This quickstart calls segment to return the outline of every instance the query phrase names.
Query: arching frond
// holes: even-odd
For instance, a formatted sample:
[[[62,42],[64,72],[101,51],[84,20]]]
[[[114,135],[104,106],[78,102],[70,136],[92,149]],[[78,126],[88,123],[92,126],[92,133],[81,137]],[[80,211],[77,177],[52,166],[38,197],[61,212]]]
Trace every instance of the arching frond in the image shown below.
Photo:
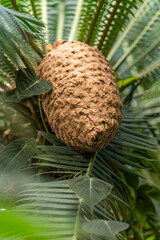
[[[113,5],[111,3],[111,8],[109,12],[109,15],[106,20],[107,22],[106,26],[104,28],[102,35],[101,35],[97,45],[98,48],[101,49],[102,52],[106,57],[109,52],[114,42],[117,37],[119,32],[121,31],[125,24],[128,19],[128,15],[129,17],[131,13],[132,15],[132,9],[136,7],[136,4],[131,1],[121,1],[117,0]]]
[[[27,186],[26,190],[19,195],[19,199],[18,203],[20,204],[16,211],[28,212],[26,213],[32,214],[33,217],[39,215],[42,221],[42,226],[44,230],[41,232],[39,237],[47,239],[47,240],[52,239],[59,239],[57,238],[64,239],[69,239],[73,236],[74,230],[74,225],[79,202],[78,199],[74,193],[69,187],[67,181],[55,181],[57,182],[35,183],[31,184]],[[21,203],[22,201],[22,206]]]
[[[148,67],[149,63],[150,63],[155,59],[159,57],[159,52],[158,50],[160,46],[160,39],[158,35],[158,34],[153,35],[152,33],[152,37],[148,37],[148,39],[151,39],[153,37],[155,40],[150,43],[148,41],[148,46],[149,47],[145,46],[144,41],[142,48],[137,48],[137,50],[139,49],[143,49],[144,47],[144,51],[140,50],[143,52],[138,56],[138,52],[140,51],[135,51],[133,54],[132,62],[131,60],[126,67],[125,67],[120,71],[119,72],[119,76],[125,75],[123,74],[127,72],[133,67],[135,67],[137,68],[137,72],[140,72],[141,69],[146,68]],[[135,54],[135,59],[134,57]]]
[[[116,63],[113,67],[114,71],[115,70],[119,67],[119,65],[123,63],[123,62],[129,54],[130,54],[140,41],[145,41],[146,36],[148,40],[147,33],[152,30],[153,25],[155,25],[155,24],[159,18],[160,14],[160,11],[157,11],[155,15],[152,18],[146,25],[142,31],[137,37],[134,41],[128,48],[122,56]]]
[[[126,78],[134,75],[140,78],[144,77],[149,74],[155,71],[159,68],[159,48],[160,44],[159,31],[159,19],[160,13],[158,9],[159,1],[155,0],[151,2],[146,0],[135,13],[135,18],[131,19],[126,28],[121,35],[117,40],[110,52],[108,58],[113,66],[117,73],[120,78]]]
[[[29,215],[36,219],[39,215],[40,223],[37,224],[42,224],[43,231],[39,231],[35,237],[39,237],[47,239],[68,239],[74,236],[76,240],[79,235],[79,239],[90,239],[90,235],[85,232],[83,226],[88,220],[90,221],[93,215],[95,219],[101,218],[108,222],[108,219],[119,220],[122,213],[118,206],[122,206],[124,200],[127,201],[126,194],[129,190],[124,177],[122,177],[125,172],[136,176],[140,175],[140,169],[144,166],[150,166],[151,160],[154,160],[154,151],[156,147],[150,136],[142,131],[134,130],[138,125],[141,130],[141,124],[145,129],[145,119],[138,118],[124,114],[123,123],[118,134],[114,140],[109,144],[107,148],[98,152],[96,156],[83,155],[63,145],[54,136],[41,133],[56,146],[49,145],[37,147],[37,152],[34,158],[38,158],[41,161],[35,164],[42,168],[46,167],[47,172],[54,175],[54,169],[66,169],[66,171],[56,171],[68,178],[76,174],[77,180],[80,179],[77,175],[85,175],[87,171],[96,182],[98,179],[106,184],[109,183],[114,186],[113,191],[109,197],[105,201],[96,203],[92,210],[87,204],[86,200],[77,196],[78,192],[78,186],[74,192],[68,180],[62,181],[53,181],[49,181],[49,178],[45,179],[45,172],[39,176],[42,182],[34,182],[23,186],[23,191],[17,193],[17,201],[18,205],[15,210]],[[2,151],[9,153],[7,149]],[[19,166],[17,161],[16,170]],[[13,158],[14,152],[12,152],[12,160]],[[99,240],[104,238],[99,236]],[[91,202],[98,201],[94,199]],[[31,149],[35,149],[33,145]],[[134,172],[136,168],[138,172]],[[87,187],[84,183],[83,187]],[[144,150],[147,153],[144,155]],[[136,124],[138,121],[139,125]],[[87,196],[89,196],[87,191]]]
[[[157,78],[157,82],[156,80],[155,83],[147,90],[143,96],[142,100],[150,100],[154,98],[158,98],[160,95],[160,79],[158,80]],[[159,73],[158,75],[157,73],[158,76],[156,77],[159,78]]]
[[[0,29],[0,82],[15,80],[17,89],[5,93],[1,92],[0,97],[7,106],[6,111],[12,107],[14,111],[8,111],[10,115],[9,122],[14,112],[18,125],[20,116],[16,112],[23,113],[27,120],[23,122],[28,129],[28,121],[32,121],[34,126],[34,133],[27,135],[32,138],[15,140],[0,152],[0,187],[2,198],[7,199],[7,193],[12,194],[13,202],[17,205],[13,211],[20,212],[25,215],[30,214],[35,220],[39,218],[38,224],[42,229],[38,232],[26,233],[26,239],[66,240],[73,239],[80,239],[84,240],[97,239],[102,240],[106,238],[126,239],[125,234],[119,235],[120,231],[126,229],[129,225],[121,222],[125,219],[129,220],[133,213],[131,207],[136,208],[135,202],[138,195],[138,185],[143,185],[144,170],[150,169],[154,172],[156,168],[156,155],[159,148],[159,134],[157,126],[159,122],[159,80],[151,89],[146,92],[140,84],[144,79],[149,83],[159,79],[160,68],[159,39],[159,21],[160,17],[159,0],[148,1],[114,0],[41,0],[10,0],[12,1],[2,0],[0,7],[0,18],[1,22]],[[46,23],[47,41],[52,44],[56,39],[74,40],[78,39],[100,49],[104,56],[108,57],[116,71],[117,79],[121,78],[122,88],[124,78],[126,86],[133,85],[125,89],[122,93],[123,102],[130,102],[130,98],[134,97],[134,89],[140,89],[144,96],[142,100],[136,100],[131,103],[130,110],[124,106],[122,123],[117,134],[107,147],[95,153],[80,153],[62,143],[54,134],[47,132],[42,132],[43,126],[40,122],[41,108],[40,99],[32,96],[44,93],[52,88],[48,81],[38,80],[35,74],[37,66],[43,57],[44,32],[42,20]],[[0,239],[10,239],[15,240],[23,239],[24,233],[6,235],[4,230],[0,235]],[[23,101],[25,97],[29,98],[23,107],[19,102]],[[5,118],[4,105],[0,120]],[[36,137],[36,126],[39,130],[36,141],[32,137]],[[117,40],[117,37],[123,29],[123,32]],[[36,110],[39,103],[40,111]],[[130,18],[133,13],[136,18]],[[23,136],[27,131],[21,131]],[[13,186],[12,192],[8,187]],[[34,169],[32,174],[27,173]],[[150,100],[145,102],[145,97]],[[6,120],[3,124],[9,124]]]
[[[23,13],[28,14],[38,19],[41,19],[42,15],[42,9],[41,0],[22,0],[24,1],[20,0],[9,0],[11,1],[6,0],[2,0],[1,3],[3,6]]]
[[[94,13],[96,6],[97,1],[95,0],[93,1],[89,0],[87,1],[83,1],[81,8],[81,13],[79,21],[79,27],[78,25],[77,36],[79,37],[77,37],[79,41],[83,41],[84,43],[87,34],[90,23],[91,23],[92,17]]]
[[[47,42],[51,44],[55,41],[61,39],[68,40],[71,30],[73,22],[75,16],[75,12],[77,4],[77,0],[70,0],[60,1],[62,0],[50,1],[51,0],[45,1],[46,0],[42,1],[42,18],[46,25],[47,33]]]
[[[78,2],[77,0],[68,0],[67,2],[66,0],[65,7],[65,14],[64,29],[63,39],[68,40],[69,40],[69,39],[71,31],[73,30],[71,29],[74,23],[74,20],[76,16],[77,18],[76,13],[77,15],[76,10]],[[70,39],[70,40],[74,40],[72,39]]]
[[[124,26],[125,23],[128,18],[129,15],[132,14],[132,9],[136,7],[136,3],[133,3],[133,1],[124,1],[118,0],[116,1],[88,1],[83,3],[78,32],[78,39],[80,40],[98,47],[102,52],[105,56],[107,55],[114,42],[117,37],[119,32],[121,31]]]
[[[151,17],[152,16],[151,11],[152,13],[151,8],[152,10],[154,5],[150,0],[146,0],[141,4],[135,12],[134,17],[131,17],[130,21],[127,24],[125,28],[122,32],[120,36],[116,41],[114,45],[109,53],[107,57],[109,61],[111,60],[118,50],[126,40],[133,41],[135,38],[137,33],[137,36],[141,31],[143,27],[148,21]],[[158,0],[153,1],[156,3],[157,1]]]
[[[128,115],[124,114],[123,122],[117,135],[114,139],[104,150],[100,150],[97,154],[94,160],[93,165],[91,169],[91,176],[95,177],[104,181],[111,183],[114,187],[115,193],[114,191],[113,197],[117,197],[123,201],[126,201],[125,192],[123,195],[121,185],[127,190],[128,188],[125,180],[120,177],[120,172],[121,172],[135,176],[141,176],[140,170],[146,167],[151,167],[150,163],[155,159],[154,152],[156,151],[157,147],[155,142],[151,140],[152,137],[145,133],[145,129],[146,127],[145,123],[146,119],[137,118],[127,114]],[[61,177],[79,175],[83,175],[87,173],[88,169],[92,156],[88,155],[84,155],[77,152],[73,150],[66,146],[59,146],[60,143],[55,141],[55,136],[51,137],[51,135],[40,133],[49,141],[56,146],[45,145],[47,146],[37,146],[37,153],[34,158],[40,160],[33,164],[42,168],[43,168],[44,174],[48,171],[55,173],[59,173]],[[144,130],[138,131],[139,128],[144,129]],[[117,169],[117,174],[116,172],[112,169]],[[147,153],[144,156],[144,150]]]
[[[42,33],[43,27],[43,23],[35,19],[30,16],[22,14],[13,10],[5,8],[0,4],[0,16],[1,24],[0,29],[1,33],[0,38],[0,54],[1,68],[2,76],[7,76],[9,81],[15,80],[16,73],[19,68],[25,68],[36,69],[37,65],[41,60],[42,54],[42,50],[38,47],[39,43],[43,41]]]
[[[13,65],[11,61],[8,59],[0,52],[0,61],[1,59],[0,66],[0,77],[1,75],[0,81],[4,81],[4,79],[8,79],[6,80],[10,83],[13,83],[16,77],[15,74],[15,70]]]
[[[42,221],[37,223],[42,225],[43,231],[39,231],[38,236],[49,240],[53,239],[78,239],[76,238],[85,239],[90,239],[90,234],[87,234],[82,225],[88,222],[87,221],[91,220],[91,216],[90,209],[82,198],[78,198],[78,196],[70,188],[70,181],[57,181],[55,182],[37,183],[33,184],[29,184],[24,191],[20,193],[18,197],[19,199],[18,201],[19,205],[16,209],[16,211],[20,211],[31,215],[33,219],[39,216],[40,221]],[[96,218],[100,215],[104,219],[107,219],[112,216],[108,216],[107,211],[104,207],[102,202],[94,205],[94,213],[93,213]],[[75,181],[80,181],[78,177]],[[113,216],[111,220],[115,220]],[[103,240],[103,237],[98,238]],[[77,187],[76,191],[79,189]]]
[[[154,83],[152,85],[143,95],[139,101],[139,103],[137,107],[136,107],[139,111],[141,116],[145,116],[149,117],[148,121],[150,124],[151,122],[153,126],[156,126],[160,121],[159,117],[160,115],[160,108],[159,104],[160,98],[160,82],[159,77],[158,75],[158,80]]]

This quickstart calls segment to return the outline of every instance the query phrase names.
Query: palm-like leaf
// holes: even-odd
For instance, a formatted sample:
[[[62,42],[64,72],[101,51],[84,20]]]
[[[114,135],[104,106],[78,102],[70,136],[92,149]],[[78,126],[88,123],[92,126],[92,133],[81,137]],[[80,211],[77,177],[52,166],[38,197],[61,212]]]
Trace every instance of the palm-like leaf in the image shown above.
[[[80,19],[79,28],[78,32],[79,32],[78,38],[80,41],[84,41],[93,45],[97,46],[102,52],[105,56],[107,55],[114,42],[117,37],[118,34],[122,29],[128,17],[132,13],[131,9],[135,8],[136,4],[131,1],[126,0],[124,1],[119,0],[115,1],[103,1],[99,0],[101,1],[84,1],[84,4],[82,6],[82,11]]]
[[[129,76],[133,74],[141,78],[154,71],[159,68],[159,53],[158,49],[159,45],[159,40],[160,42],[158,31],[159,33],[159,18],[160,12],[158,11],[159,1],[154,0],[150,5],[148,0],[144,2],[136,13],[135,18],[131,20],[126,28],[122,33],[110,52],[108,58],[113,65],[113,67],[117,72],[120,77],[125,77]]]
[[[36,70],[37,64],[41,61],[42,53],[38,46],[34,43],[33,38],[37,40],[42,42],[42,36],[41,32],[43,28],[43,23],[35,19],[30,16],[5,8],[1,4],[0,6],[1,29],[0,44],[0,54],[2,65],[1,63],[1,68],[2,78],[7,76],[10,80],[15,79],[16,75],[17,69],[24,68],[28,68]],[[5,40],[8,39],[8,41]]]
[[[129,209],[135,203],[134,188],[138,188],[138,178],[144,176],[143,169],[149,168],[155,171],[156,152],[158,148],[156,125],[151,122],[148,116],[152,116],[159,111],[158,98],[147,105],[139,105],[139,109],[132,113],[132,105],[129,109],[124,107],[123,120],[118,133],[111,143],[104,149],[99,151],[95,154],[82,154],[64,145],[54,134],[43,132],[43,127],[40,123],[36,149],[34,154],[34,143],[32,147],[29,139],[29,153],[25,154],[26,146],[22,149],[18,145],[23,140],[17,140],[7,147],[0,153],[3,158],[0,166],[2,170],[7,169],[4,180],[9,177],[9,170],[14,165],[18,172],[27,168],[26,161],[30,162],[29,166],[38,170],[38,181],[31,178],[31,183],[21,186],[25,182],[19,183],[19,189],[16,193],[16,202],[18,206],[14,210],[32,214],[36,220],[37,215],[42,220],[41,225],[44,229],[33,237],[40,239],[85,239],[91,239],[91,236],[100,239],[105,238],[94,225],[95,223],[103,225],[101,232],[113,237],[115,233],[126,228],[126,225],[114,221],[123,221],[130,218],[131,213]],[[159,37],[157,31],[159,31],[159,19],[158,0],[153,0],[154,5],[150,4],[148,0],[138,3],[128,0],[105,1],[101,0],[95,1],[84,0],[49,1],[37,1],[19,0],[10,2],[3,0],[0,6],[2,24],[0,28],[3,33],[0,37],[0,68],[2,81],[15,79],[17,88],[6,94],[1,94],[3,102],[10,104],[15,110],[19,110],[24,96],[28,98],[32,96],[46,92],[50,87],[43,91],[42,81],[37,80],[35,73],[37,65],[42,60],[44,37],[41,32],[44,25],[38,20],[22,13],[28,12],[33,16],[44,21],[46,25],[47,39],[49,44],[58,39],[72,40],[77,39],[98,47],[111,62],[119,77],[124,78],[134,74],[132,78],[122,79],[122,94],[126,102],[130,102],[140,83],[134,85],[135,80],[140,79],[150,81],[159,77],[159,54],[157,50],[159,45]],[[37,112],[37,97],[32,97],[31,109],[41,116],[44,123],[41,106]],[[113,186],[112,192],[106,193],[104,188],[102,196],[96,186]],[[30,111],[24,114],[28,119],[32,119],[36,124],[40,119],[36,116],[32,116]],[[128,21],[128,25],[115,43],[116,39]],[[112,234],[105,228],[104,224],[113,229]],[[118,234],[117,239],[124,239],[125,235]],[[128,20],[133,12],[137,18]],[[92,193],[97,191],[99,196],[95,199]],[[20,161],[19,149],[25,162]],[[89,200],[84,192],[90,190]],[[14,150],[10,155],[10,146],[14,146]],[[16,239],[17,236],[13,236],[8,239]],[[132,89],[126,88],[132,84]],[[58,176],[64,180],[57,180]],[[150,38],[155,35],[154,41]],[[139,54],[139,49],[144,50]],[[4,38],[9,39],[5,43]],[[139,113],[139,117],[133,116]],[[107,220],[113,220],[113,224]],[[6,156],[8,161],[4,162]],[[150,53],[151,58],[147,59]],[[18,90],[21,96],[17,95]],[[85,186],[84,181],[88,182]],[[157,88],[158,83],[153,90]],[[38,102],[40,107],[40,99]]]

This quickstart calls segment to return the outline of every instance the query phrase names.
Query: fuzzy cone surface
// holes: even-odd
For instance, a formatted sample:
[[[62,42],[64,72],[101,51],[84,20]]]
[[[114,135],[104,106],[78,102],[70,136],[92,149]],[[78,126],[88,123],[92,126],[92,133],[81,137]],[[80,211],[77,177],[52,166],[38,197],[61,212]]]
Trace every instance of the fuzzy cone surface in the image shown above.
[[[122,103],[120,99],[119,90],[112,70],[108,62],[98,49],[78,41],[66,42],[68,41],[56,41],[52,51],[48,52],[41,63],[38,68],[38,77],[51,82],[53,86],[52,90],[45,94],[42,99],[42,106],[48,121],[53,131],[59,139],[60,139],[67,145],[81,152],[94,152],[107,146],[107,145],[114,137],[118,130],[122,120]]]

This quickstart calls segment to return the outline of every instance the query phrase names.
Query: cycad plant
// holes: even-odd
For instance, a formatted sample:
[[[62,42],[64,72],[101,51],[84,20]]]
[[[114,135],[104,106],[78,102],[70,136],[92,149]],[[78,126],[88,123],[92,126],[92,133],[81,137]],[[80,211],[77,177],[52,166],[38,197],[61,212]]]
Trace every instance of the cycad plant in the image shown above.
[[[0,7],[0,134],[0,190],[0,239],[26,240],[31,239],[58,240],[100,240],[121,239],[150,240],[159,239],[160,223],[160,175],[159,152],[160,146],[159,123],[160,50],[160,4],[159,0],[133,1],[129,0],[21,0],[0,0]],[[83,61],[78,61],[74,52],[68,60],[63,62],[63,57],[66,53],[63,49],[67,44],[71,47],[73,43],[78,54],[79,45],[84,46],[83,53],[83,60],[88,59],[92,68],[95,64],[85,52],[89,49],[95,49],[103,63],[107,65],[106,74],[112,74],[113,83],[116,79],[123,104],[123,118],[118,133],[104,149],[105,144],[96,151],[96,147],[87,152],[82,140],[80,149],[71,144],[65,145],[70,139],[66,132],[68,125],[72,132],[71,136],[72,140],[77,127],[72,125],[72,121],[67,121],[67,114],[63,117],[64,111],[68,111],[68,117],[70,118],[69,104],[62,107],[62,97],[72,97],[73,91],[61,97],[58,105],[59,113],[56,125],[59,130],[58,120],[61,124],[61,135],[60,140],[55,134],[50,117],[57,116],[54,109],[52,115],[42,111],[48,107],[50,112],[57,99],[52,98],[54,91],[54,84],[56,74],[62,77],[63,84],[59,84],[57,91],[61,92],[68,75],[69,68],[77,69],[82,63],[83,71],[78,70],[78,77],[86,75],[86,82],[91,79],[89,97],[95,87],[94,82],[90,75],[91,70],[83,65]],[[116,84],[112,94],[109,92],[101,98],[95,93],[95,106],[103,106],[108,95],[107,109],[101,109],[89,120],[92,122],[99,118],[99,112],[107,112],[112,103],[116,109],[114,94],[119,95]],[[42,74],[38,74],[40,64],[45,56],[46,62],[54,54],[54,62],[60,65],[45,66]],[[110,122],[103,121],[103,128],[107,132]],[[86,87],[80,85],[78,89],[82,94]],[[99,67],[99,75],[104,74],[104,70]],[[55,45],[55,41],[61,42],[60,47]],[[111,112],[107,116],[109,120],[113,117]],[[101,139],[94,138],[94,145]],[[74,141],[80,141],[76,134]],[[65,63],[68,67],[64,75]],[[80,124],[80,134],[84,127]],[[112,69],[106,64],[109,60]],[[92,130],[99,129],[96,125]],[[94,97],[88,107],[94,102]],[[47,73],[51,69],[51,76]],[[60,141],[67,137],[67,141]],[[50,76],[53,80],[48,82]],[[102,94],[104,89],[99,89]],[[84,101],[82,97],[80,103]]]

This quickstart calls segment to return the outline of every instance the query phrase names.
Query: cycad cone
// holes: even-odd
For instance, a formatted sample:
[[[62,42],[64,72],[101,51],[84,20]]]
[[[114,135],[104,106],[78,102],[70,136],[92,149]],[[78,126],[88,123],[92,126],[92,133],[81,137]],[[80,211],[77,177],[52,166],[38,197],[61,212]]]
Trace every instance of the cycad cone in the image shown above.
[[[53,89],[42,97],[42,106],[51,127],[56,136],[60,139],[67,145],[81,152],[94,152],[107,146],[107,145],[114,137],[118,130],[122,120],[122,103],[120,99],[118,87],[112,70],[108,62],[99,50],[84,43],[77,41],[68,42],[66,41],[57,41],[53,46],[53,50],[48,53],[44,58],[38,69],[38,78],[50,81],[53,85]]]

